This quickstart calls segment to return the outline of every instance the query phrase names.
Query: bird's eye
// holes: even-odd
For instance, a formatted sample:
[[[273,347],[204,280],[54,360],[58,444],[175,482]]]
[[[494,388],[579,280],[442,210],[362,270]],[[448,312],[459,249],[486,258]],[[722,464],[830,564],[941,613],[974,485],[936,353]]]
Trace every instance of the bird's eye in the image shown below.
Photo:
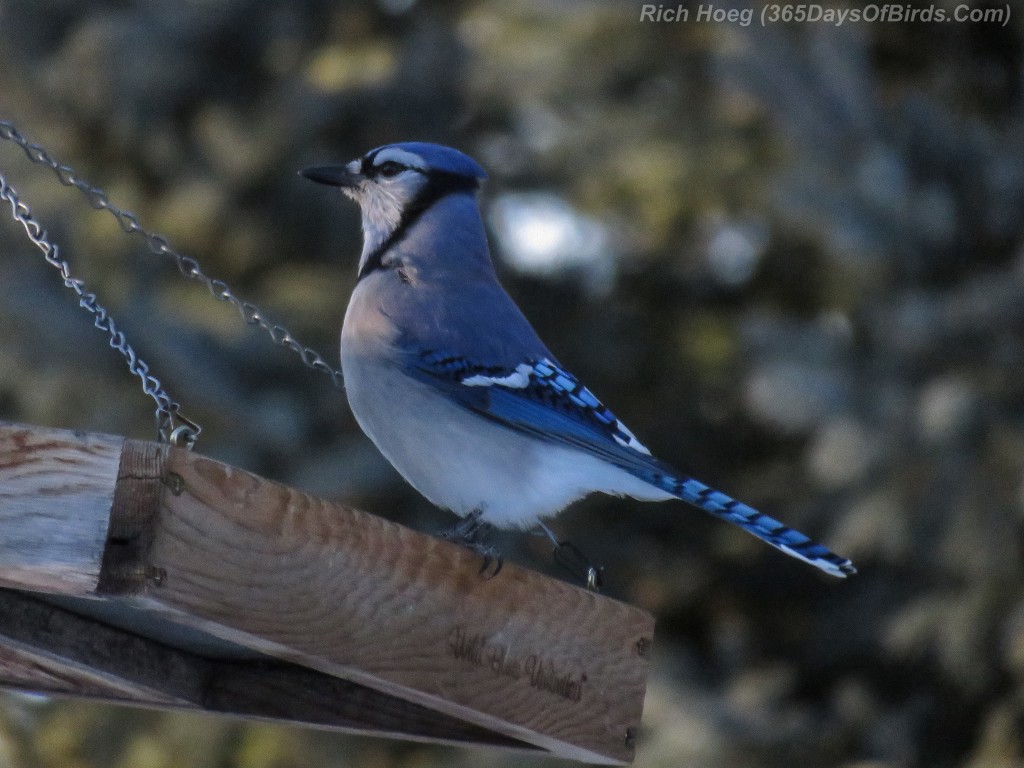
[[[391,178],[402,172],[405,168],[400,164],[393,161],[386,161],[378,167],[378,173],[385,178]]]

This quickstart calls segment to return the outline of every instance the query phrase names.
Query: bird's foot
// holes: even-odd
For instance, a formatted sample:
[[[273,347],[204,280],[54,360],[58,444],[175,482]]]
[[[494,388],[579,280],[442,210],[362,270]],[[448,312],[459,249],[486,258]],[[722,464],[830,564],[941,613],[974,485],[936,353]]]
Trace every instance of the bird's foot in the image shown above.
[[[584,581],[587,589],[598,593],[603,585],[604,566],[595,566],[572,542],[564,541],[559,543],[554,547],[553,554],[554,560],[574,576]]]
[[[483,510],[474,510],[463,518],[451,528],[439,533],[440,538],[462,545],[482,557],[482,564],[479,572],[482,576],[490,571],[488,578],[492,578],[498,575],[503,566],[503,559],[496,547],[486,543],[486,537],[492,529],[491,524],[481,520]]]
[[[598,593],[603,585],[604,566],[596,566],[584,555],[580,549],[570,542],[566,541],[560,541],[555,535],[543,522],[538,522],[542,531],[554,544],[553,559],[573,576],[583,581],[587,589]]]
[[[471,512],[457,522],[454,526],[439,533],[440,538],[462,544],[476,544],[489,532],[491,525],[481,519],[483,511],[478,509]]]

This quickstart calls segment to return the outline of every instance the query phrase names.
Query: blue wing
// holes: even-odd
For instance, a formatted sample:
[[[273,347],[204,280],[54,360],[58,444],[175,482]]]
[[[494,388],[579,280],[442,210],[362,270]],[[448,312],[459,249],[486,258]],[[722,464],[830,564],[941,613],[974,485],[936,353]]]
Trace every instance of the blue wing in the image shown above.
[[[451,400],[482,417],[548,442],[574,447],[604,460],[663,490],[712,514],[739,526],[770,544],[833,575],[840,577],[857,572],[851,562],[776,520],[694,479],[681,474],[668,465],[654,458],[623,423],[571,374],[547,358],[526,361],[515,367],[481,365],[465,357],[434,350],[426,350],[408,357],[408,374],[443,391]]]
[[[474,364],[466,358],[429,351],[421,354],[410,372],[419,379],[440,387],[456,402],[481,416],[547,441],[576,447],[629,471],[641,472],[652,463],[658,463],[625,425],[573,376],[548,359],[525,362],[514,368]]]

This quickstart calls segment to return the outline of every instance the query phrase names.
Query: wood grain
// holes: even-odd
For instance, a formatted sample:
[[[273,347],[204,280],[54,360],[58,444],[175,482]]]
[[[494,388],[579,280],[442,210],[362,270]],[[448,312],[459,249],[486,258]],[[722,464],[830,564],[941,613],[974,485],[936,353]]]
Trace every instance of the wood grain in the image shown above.
[[[87,594],[95,589],[99,576],[120,459],[123,438],[33,427],[0,424],[0,582],[26,589],[66,594]]]
[[[107,604],[145,611],[129,623],[106,626],[113,614],[78,617],[96,629],[92,634],[15,636],[0,618],[0,679],[73,690],[154,705],[193,707],[423,739],[536,749],[593,763],[631,762],[642,709],[654,619],[641,610],[507,563],[495,578],[480,574],[480,558],[465,549],[334,502],[325,501],[199,455],[155,443],[0,424],[0,583],[60,595],[101,597]],[[162,625],[158,619],[189,627],[280,660],[254,667],[249,661],[201,657],[179,642],[172,624],[139,638],[132,628]],[[119,636],[125,631],[144,645],[134,646]],[[104,642],[117,652],[104,654]]]
[[[151,707],[200,710],[266,720],[280,720],[346,732],[392,736],[441,743],[472,743],[525,751],[530,747],[472,725],[365,687],[273,659],[209,659],[93,621],[78,613],[13,590],[0,590],[0,685]],[[130,600],[121,607],[130,612]]]
[[[592,762],[626,762],[633,758],[632,738],[640,722],[647,667],[637,645],[652,638],[653,619],[637,609],[506,563],[497,578],[480,576],[480,558],[465,549],[335,503],[326,502],[203,457],[172,448],[167,457],[166,472],[177,478],[174,485],[163,482],[162,509],[150,552],[149,564],[161,574],[159,584],[151,581],[145,594],[155,603],[178,612],[180,619],[251,647],[416,702],[565,756]]]
[[[164,468],[168,451],[168,446],[130,439],[124,440],[109,523],[100,579],[96,590],[98,594],[137,594],[145,589],[146,579],[155,576],[146,570],[157,517],[160,511],[160,501],[165,475]]]

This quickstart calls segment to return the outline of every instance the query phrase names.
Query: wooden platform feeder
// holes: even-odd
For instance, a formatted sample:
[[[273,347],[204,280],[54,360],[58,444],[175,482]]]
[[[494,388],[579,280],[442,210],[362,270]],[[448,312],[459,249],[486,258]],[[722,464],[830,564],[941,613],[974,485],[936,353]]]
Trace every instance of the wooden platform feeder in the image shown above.
[[[194,709],[375,735],[520,750],[603,764],[632,762],[642,709],[654,619],[636,608],[507,563],[495,578],[480,575],[480,558],[467,550],[366,513],[320,499],[193,453],[154,442],[0,423],[0,686],[91,697],[153,707]]]

